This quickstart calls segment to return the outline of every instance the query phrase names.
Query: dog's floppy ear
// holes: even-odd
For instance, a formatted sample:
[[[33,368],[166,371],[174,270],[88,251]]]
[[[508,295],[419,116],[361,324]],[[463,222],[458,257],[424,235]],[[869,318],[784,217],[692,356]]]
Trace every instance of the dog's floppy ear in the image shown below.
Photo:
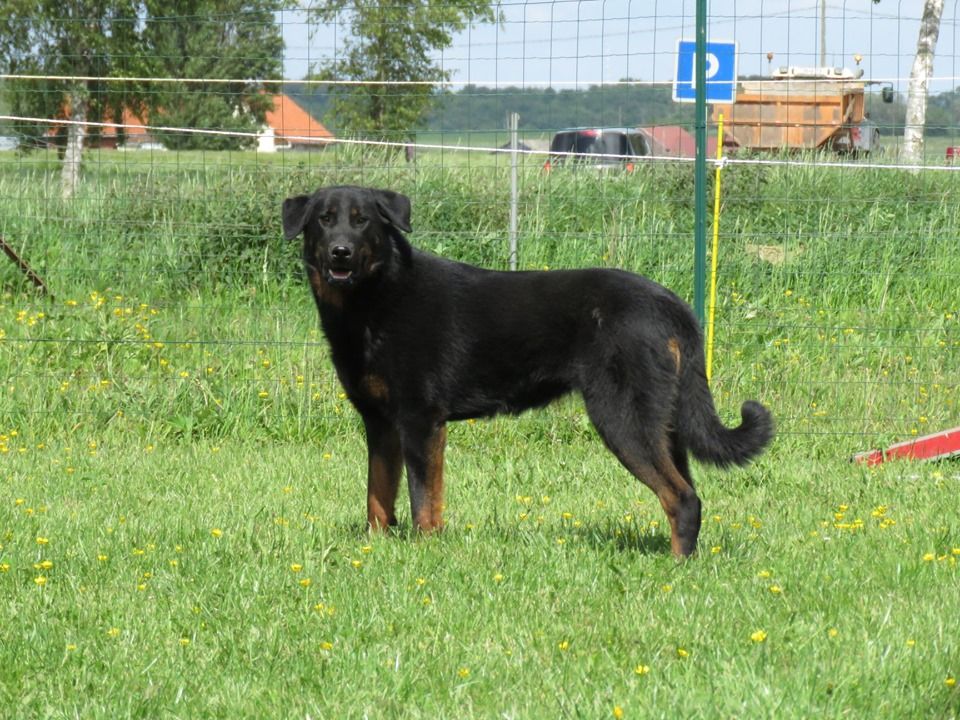
[[[375,190],[376,205],[382,218],[396,228],[404,232],[408,232],[412,230],[410,223],[411,209],[411,202],[407,196],[388,190]]]
[[[285,199],[282,206],[282,213],[283,227],[285,239],[290,240],[299,235],[302,231],[308,219],[309,211],[312,207],[313,203],[311,203],[312,197],[305,195],[301,195]]]

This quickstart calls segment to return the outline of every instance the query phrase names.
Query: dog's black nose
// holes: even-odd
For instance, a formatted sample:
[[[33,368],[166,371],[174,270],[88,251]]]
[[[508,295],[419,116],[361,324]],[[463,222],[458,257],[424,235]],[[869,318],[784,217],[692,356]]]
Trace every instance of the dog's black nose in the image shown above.
[[[339,245],[331,248],[330,252],[332,259],[343,261],[350,259],[352,252],[352,248],[344,245]]]

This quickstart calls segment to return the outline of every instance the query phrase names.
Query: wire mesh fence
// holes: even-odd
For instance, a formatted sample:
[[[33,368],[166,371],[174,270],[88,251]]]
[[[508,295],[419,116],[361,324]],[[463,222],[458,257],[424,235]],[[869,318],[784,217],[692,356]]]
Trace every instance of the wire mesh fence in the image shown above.
[[[690,300],[693,295],[693,107],[673,100],[678,40],[694,36],[694,4],[554,1],[487,5],[441,49],[423,50],[428,63],[402,80],[376,77],[371,51],[380,39],[426,29],[410,5],[390,5],[359,38],[352,33],[360,10],[320,13],[302,9],[184,17],[96,18],[138,36],[141,55],[81,44],[45,63],[36,49],[5,59],[0,160],[0,234],[18,262],[0,262],[0,365],[4,448],[65,433],[80,433],[91,442],[114,435],[149,445],[169,437],[327,437],[354,421],[333,376],[294,246],[281,240],[279,209],[283,198],[329,184],[369,184],[408,193],[413,202],[414,244],[446,256],[499,269],[509,266],[511,160],[517,158],[516,228],[519,270],[616,265],[650,276]],[[782,445],[838,454],[958,425],[960,183],[951,163],[958,132],[955,5],[944,10],[928,98],[923,162],[905,162],[901,152],[907,90],[921,21],[918,3],[740,2],[711,9],[710,37],[735,42],[740,84],[757,83],[759,119],[748,119],[745,104],[726,107],[728,132],[718,139],[716,109],[709,124],[711,157],[723,145],[714,387],[725,415],[750,396],[768,403],[778,419]],[[65,198],[65,168],[78,133],[84,135],[78,181]],[[814,83],[798,107],[778,85],[790,77]],[[55,37],[69,37],[75,18],[45,18]],[[520,114],[518,152],[511,154],[507,114]],[[533,428],[580,412],[573,404],[567,412],[525,420]],[[838,115],[816,114],[839,85]],[[377,130],[364,125],[377,110],[396,119]],[[773,146],[750,138],[760,126],[778,133]],[[423,100],[422,115],[403,114]]]

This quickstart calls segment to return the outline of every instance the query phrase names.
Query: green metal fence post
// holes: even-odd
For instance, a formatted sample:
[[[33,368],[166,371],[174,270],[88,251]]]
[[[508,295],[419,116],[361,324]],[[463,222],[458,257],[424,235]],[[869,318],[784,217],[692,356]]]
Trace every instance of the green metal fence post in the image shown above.
[[[694,310],[702,327],[705,322],[706,250],[706,111],[706,16],[707,0],[696,0],[696,34],[694,75],[695,87],[695,140],[696,146],[695,169],[695,246],[694,269]]]

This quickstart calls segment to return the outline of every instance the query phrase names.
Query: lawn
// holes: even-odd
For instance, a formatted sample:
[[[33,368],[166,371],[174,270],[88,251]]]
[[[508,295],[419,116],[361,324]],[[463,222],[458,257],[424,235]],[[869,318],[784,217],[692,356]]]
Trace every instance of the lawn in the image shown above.
[[[332,180],[379,184],[407,192],[414,200],[414,243],[445,255],[497,267],[505,264],[506,168],[490,158],[416,165],[333,156],[265,162],[169,153],[157,161],[101,161],[86,177],[84,193],[67,207],[54,198],[55,168],[33,160],[0,163],[0,230],[49,283],[54,298],[36,294],[10,263],[0,264],[0,689],[2,717],[627,717],[955,717],[960,715],[960,519],[957,463],[893,463],[870,469],[850,462],[852,452],[957,425],[959,184],[952,174],[905,175],[893,170],[735,166],[726,172],[714,390],[722,416],[732,423],[744,398],[770,405],[780,434],[760,461],[740,471],[694,468],[705,510],[699,553],[683,563],[670,556],[668,526],[654,495],[632,479],[603,447],[576,397],[523,416],[451,425],[447,453],[447,529],[436,537],[413,534],[405,507],[396,533],[370,537],[364,527],[366,458],[360,422],[337,386],[308,291],[299,276],[296,246],[280,240],[279,200]],[[542,175],[532,166],[522,173],[521,266],[613,265],[635,269],[692,296],[690,168],[656,167],[636,176]]]

